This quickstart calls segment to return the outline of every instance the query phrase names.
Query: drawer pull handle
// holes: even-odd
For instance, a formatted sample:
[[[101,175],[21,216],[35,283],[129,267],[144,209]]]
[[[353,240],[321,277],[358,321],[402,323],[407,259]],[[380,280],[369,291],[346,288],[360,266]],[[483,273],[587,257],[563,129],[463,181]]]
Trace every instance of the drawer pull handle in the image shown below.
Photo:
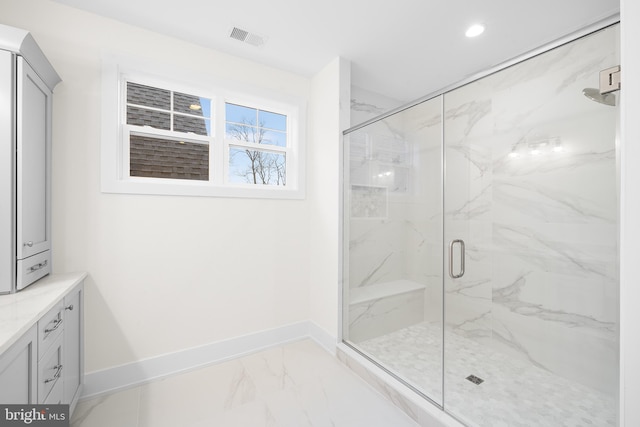
[[[63,367],[61,364],[53,367],[52,369],[56,369],[56,372],[52,378],[45,379],[44,383],[46,384],[50,382],[56,381],[61,375],[61,372]]]
[[[51,328],[46,328],[44,332],[48,334],[58,329],[59,327],[62,323],[62,319],[55,319],[53,323],[53,327]]]
[[[48,260],[43,261],[43,262],[30,267],[28,270],[29,273],[32,273],[41,269],[47,266],[48,264]]]
[[[72,303],[71,305],[70,305],[66,307],[65,306],[65,310],[73,311],[74,307]]]
[[[24,246],[31,247],[33,247],[33,242],[31,241],[27,241],[29,242],[24,243]]]

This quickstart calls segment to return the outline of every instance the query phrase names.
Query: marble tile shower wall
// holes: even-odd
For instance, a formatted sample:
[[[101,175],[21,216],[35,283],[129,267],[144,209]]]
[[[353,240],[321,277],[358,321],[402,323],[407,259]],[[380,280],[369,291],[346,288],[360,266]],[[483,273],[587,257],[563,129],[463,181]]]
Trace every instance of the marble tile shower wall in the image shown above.
[[[359,288],[406,281],[425,287],[418,293],[425,303],[411,308],[420,312],[408,317],[414,322],[439,319],[441,308],[436,312],[423,310],[425,305],[441,307],[441,192],[440,103],[433,101],[388,118],[349,135],[350,187],[351,192],[348,224],[349,248],[348,289],[353,297]],[[348,315],[353,339],[373,337],[389,331],[362,331],[379,324],[379,317],[408,308],[401,298],[395,298],[394,286],[390,286],[377,297],[350,309]],[[406,327],[410,324],[402,324],[397,327]],[[389,306],[396,301],[398,306]]]
[[[572,43],[451,92],[445,96],[446,174],[445,221],[446,239],[463,238],[467,244],[467,274],[460,280],[446,282],[447,331],[457,333],[575,381],[608,393],[616,393],[618,352],[617,206],[615,134],[616,109],[589,100],[581,94],[584,87],[597,87],[599,71],[619,63],[615,50],[618,28],[614,27]]]
[[[611,394],[617,387],[617,224],[617,205],[615,135],[616,109],[589,101],[581,92],[584,87],[597,87],[598,71],[618,63],[613,47],[618,39],[617,28],[611,28],[540,56],[445,95],[445,133],[447,145],[446,241],[463,237],[467,243],[467,273],[462,280],[446,281],[447,329],[562,376]],[[373,135],[407,143],[411,168],[404,186],[388,186],[384,196],[366,186],[386,186],[379,175],[389,171],[373,169],[365,162],[351,164],[352,183],[362,184],[363,201],[378,200],[378,205],[368,214],[353,212],[349,222],[349,286],[353,288],[405,278],[425,285],[424,320],[440,320],[441,219],[433,208],[438,205],[440,172],[438,148],[440,127],[439,107],[430,111],[426,103],[351,135],[370,145]],[[363,95],[355,104],[362,119],[368,119],[384,111]],[[377,300],[368,305],[369,315],[375,315]],[[369,117],[365,117],[364,105],[369,105]]]
[[[357,125],[365,122],[395,108],[406,104],[406,102],[390,98],[386,96],[363,89],[357,86],[351,86],[350,115],[350,121],[352,125]]]
[[[616,391],[618,345],[617,206],[615,133],[616,109],[589,100],[582,95],[582,88],[597,87],[599,70],[618,64],[616,50],[618,27],[612,27],[445,94],[445,115],[446,163],[445,242],[462,237],[467,244],[467,271],[463,279],[445,282],[447,334],[452,332],[559,375],[607,393]],[[355,192],[361,192],[363,205],[374,206],[368,213],[353,211],[348,222],[349,248],[349,285],[351,289],[404,278],[425,284],[424,319],[431,322],[441,319],[442,221],[434,207],[439,205],[440,170],[439,146],[441,125],[438,100],[433,110],[425,103],[350,135],[368,145],[371,133],[407,143],[411,154],[407,188],[369,189],[376,186],[386,188],[379,175],[385,170],[373,170],[370,162],[350,163]],[[392,101],[355,89],[352,104],[352,123],[360,123],[396,106]],[[370,315],[375,315],[376,301],[367,306]]]
[[[442,125],[441,100],[439,98],[425,102],[412,112],[414,116],[409,129],[416,129],[411,133],[416,144],[415,169],[415,192],[411,209],[407,209],[408,223],[411,227],[409,246],[415,248],[410,254],[410,264],[407,269],[408,277],[415,281],[425,284],[425,304],[424,321],[442,323],[443,296],[442,291],[443,242],[442,227],[443,216],[442,169]]]

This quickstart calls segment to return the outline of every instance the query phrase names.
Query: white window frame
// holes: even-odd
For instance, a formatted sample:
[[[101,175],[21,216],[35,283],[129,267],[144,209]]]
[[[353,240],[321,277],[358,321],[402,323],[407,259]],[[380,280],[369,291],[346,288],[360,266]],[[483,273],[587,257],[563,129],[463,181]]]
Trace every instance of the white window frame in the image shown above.
[[[101,191],[107,193],[256,198],[301,199],[305,197],[304,167],[305,163],[305,121],[306,107],[304,101],[298,98],[228,82],[216,85],[210,83],[202,76],[190,75],[183,70],[176,70],[154,64],[142,63],[131,58],[103,56],[102,105],[101,170]],[[211,136],[196,135],[126,124],[126,85],[127,81],[211,99]],[[129,137],[131,133],[154,137],[182,140],[192,142],[207,142],[209,146],[209,181],[140,177],[129,177]],[[247,144],[225,137],[225,102],[287,115],[287,147],[267,145]],[[230,183],[228,179],[230,146],[246,146],[264,151],[285,154],[286,166],[286,186],[255,184]],[[158,76],[157,69],[162,69],[162,76]]]
[[[291,184],[296,188],[298,184],[298,170],[295,157],[297,145],[294,139],[291,144],[288,140],[286,147],[282,147],[265,144],[263,145],[253,144],[226,138],[226,120],[222,120],[222,128],[220,131],[223,141],[225,162],[224,167],[224,182],[229,185],[236,186],[240,188],[256,188],[255,184],[228,183],[230,147],[242,147],[280,154],[285,154],[287,182],[285,188]],[[295,118],[296,114],[295,110],[292,106],[281,103],[271,102],[264,100],[252,99],[239,95],[230,94],[221,100],[220,104],[216,106],[218,111],[225,111],[227,103],[239,105],[264,111],[269,111],[278,113],[287,116],[287,137],[291,138],[299,132]]]

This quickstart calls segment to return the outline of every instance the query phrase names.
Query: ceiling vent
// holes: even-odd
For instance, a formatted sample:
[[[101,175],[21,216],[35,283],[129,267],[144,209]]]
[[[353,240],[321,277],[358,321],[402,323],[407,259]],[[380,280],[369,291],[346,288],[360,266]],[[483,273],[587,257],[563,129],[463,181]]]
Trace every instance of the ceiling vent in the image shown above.
[[[266,38],[257,34],[253,33],[237,27],[233,27],[230,31],[229,36],[231,38],[251,45],[256,47],[260,47],[264,45]]]

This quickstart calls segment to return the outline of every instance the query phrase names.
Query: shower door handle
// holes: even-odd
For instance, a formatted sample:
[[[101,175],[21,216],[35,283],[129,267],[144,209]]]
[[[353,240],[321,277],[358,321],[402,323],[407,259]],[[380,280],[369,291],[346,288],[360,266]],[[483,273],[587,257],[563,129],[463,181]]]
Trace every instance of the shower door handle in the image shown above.
[[[465,242],[461,239],[455,239],[450,242],[449,247],[449,274],[452,279],[456,279],[460,278],[464,275],[465,271]],[[460,249],[460,267],[459,271],[456,275],[453,270],[454,268],[453,262],[454,254],[454,246],[459,243]]]

